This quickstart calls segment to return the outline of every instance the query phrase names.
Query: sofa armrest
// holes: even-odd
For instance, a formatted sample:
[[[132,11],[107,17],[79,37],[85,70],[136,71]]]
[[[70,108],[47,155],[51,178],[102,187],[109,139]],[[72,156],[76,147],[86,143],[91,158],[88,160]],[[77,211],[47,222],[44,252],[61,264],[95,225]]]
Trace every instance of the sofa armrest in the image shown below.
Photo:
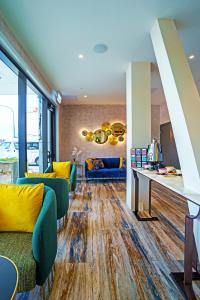
[[[51,271],[54,263],[57,251],[57,218],[56,213],[57,209],[56,204],[56,197],[55,192],[51,189],[45,186],[44,193],[44,198],[43,205],[35,225],[33,234],[32,239],[32,249],[34,258],[36,262],[36,283],[39,285],[43,285]]]
[[[67,212],[69,205],[69,194],[68,183],[66,179],[62,178],[55,178],[35,177],[24,177],[22,178],[18,178],[17,180],[17,184],[35,184],[44,183],[46,187],[47,186],[51,188],[55,191],[57,203],[57,219],[59,219],[63,217]]]
[[[75,191],[76,187],[76,179],[77,175],[76,171],[77,173],[77,168],[76,164],[73,164],[71,170],[70,176],[71,190],[74,191]]]
[[[85,177],[87,177],[89,169],[88,171],[88,165],[86,161],[85,162]]]

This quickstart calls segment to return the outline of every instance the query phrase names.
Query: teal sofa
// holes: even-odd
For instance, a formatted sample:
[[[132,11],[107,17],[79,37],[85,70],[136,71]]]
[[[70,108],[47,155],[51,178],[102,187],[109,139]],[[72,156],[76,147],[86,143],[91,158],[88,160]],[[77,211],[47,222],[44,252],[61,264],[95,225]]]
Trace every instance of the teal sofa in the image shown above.
[[[71,164],[70,175],[70,177],[68,181],[69,187],[69,191],[74,191],[76,190],[77,178],[77,167],[75,163],[73,164]],[[51,164],[45,171],[45,173],[49,173],[53,172],[53,165]]]
[[[22,178],[18,178],[17,180],[17,184],[33,184],[44,183],[46,187],[47,186],[51,188],[55,191],[57,204],[57,218],[58,220],[64,217],[67,213],[69,205],[69,191],[68,184],[66,180],[62,178],[55,178],[35,177],[24,177]]]
[[[0,232],[0,254],[9,258],[16,264],[19,274],[18,292],[27,291],[33,289],[37,283],[37,285],[42,286],[48,277],[53,267],[57,251],[57,214],[56,199],[55,192],[51,189],[45,186],[44,191],[44,198],[42,207],[35,225],[33,233],[19,232]]]

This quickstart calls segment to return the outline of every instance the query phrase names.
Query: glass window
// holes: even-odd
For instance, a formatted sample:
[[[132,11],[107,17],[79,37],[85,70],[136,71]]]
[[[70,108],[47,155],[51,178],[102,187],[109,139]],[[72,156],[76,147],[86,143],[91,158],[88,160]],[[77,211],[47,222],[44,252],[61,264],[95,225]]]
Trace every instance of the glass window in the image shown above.
[[[54,106],[46,99],[44,95],[41,95],[34,83],[31,83],[29,79],[23,71],[18,69],[14,61],[8,58],[4,52],[0,50],[0,183],[15,183],[18,176],[24,176],[24,172],[27,170],[30,172],[43,172],[43,167],[47,167],[47,158],[52,159],[52,152],[55,152],[53,148],[54,144],[53,127],[54,121],[53,114]],[[18,123],[18,110],[20,119]],[[27,126],[24,126],[25,122]]]
[[[2,144],[1,142],[0,149],[2,150],[6,150],[10,148],[11,143],[9,142],[3,142]]]
[[[15,143],[18,142],[18,77],[0,58],[0,183],[15,183],[18,176],[18,151],[15,147]]]
[[[19,150],[19,143],[14,143],[14,146],[16,150]]]
[[[41,103],[42,99],[33,89],[28,86],[27,87],[27,168],[29,172],[37,173],[38,172],[43,172],[42,153],[43,155],[42,149],[42,145],[41,124]]]

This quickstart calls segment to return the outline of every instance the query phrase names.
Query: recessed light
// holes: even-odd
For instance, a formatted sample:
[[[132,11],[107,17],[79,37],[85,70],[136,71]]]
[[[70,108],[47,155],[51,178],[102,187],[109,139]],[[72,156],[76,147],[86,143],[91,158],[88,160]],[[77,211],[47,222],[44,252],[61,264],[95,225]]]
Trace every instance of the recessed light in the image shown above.
[[[96,44],[93,49],[94,51],[95,52],[100,54],[104,53],[108,50],[108,46],[106,44],[100,43],[101,44]]]
[[[84,98],[88,98],[88,95],[84,95]]]
[[[192,53],[189,57],[190,60],[194,59],[195,57],[194,53],[193,55]]]
[[[79,59],[83,59],[84,58],[84,54],[79,54],[78,57]]]

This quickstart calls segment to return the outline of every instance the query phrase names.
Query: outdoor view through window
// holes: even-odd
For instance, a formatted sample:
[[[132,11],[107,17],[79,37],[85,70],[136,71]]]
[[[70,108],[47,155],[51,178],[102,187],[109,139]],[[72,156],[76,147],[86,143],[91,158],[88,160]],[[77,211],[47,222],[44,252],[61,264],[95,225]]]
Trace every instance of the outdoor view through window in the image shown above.
[[[18,76],[7,66],[0,60],[0,183],[15,183],[18,176],[19,162],[19,151],[18,128]],[[30,172],[39,172],[39,153],[40,145],[39,147],[40,137],[40,111],[39,98],[27,85],[27,167]]]

